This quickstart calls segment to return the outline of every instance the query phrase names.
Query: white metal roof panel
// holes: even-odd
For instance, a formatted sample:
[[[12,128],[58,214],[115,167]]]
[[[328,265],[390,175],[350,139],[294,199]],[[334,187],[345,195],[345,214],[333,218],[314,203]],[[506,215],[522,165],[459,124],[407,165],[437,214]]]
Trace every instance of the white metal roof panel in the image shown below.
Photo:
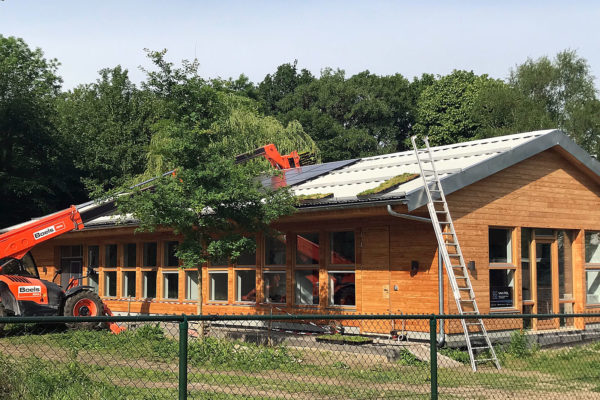
[[[363,191],[374,188],[389,179],[404,173],[419,173],[419,168],[414,152],[410,150],[396,153],[364,158],[353,164],[328,173],[310,181],[298,185],[293,188],[295,194],[302,195],[321,193],[333,193],[333,198],[324,200],[323,203],[334,202],[342,198],[348,200]],[[554,130],[544,130],[491,138],[442,146],[433,147],[432,152],[436,167],[443,178],[462,171],[541,136],[554,132]],[[421,179],[415,179],[399,186],[394,190],[380,197],[398,197],[422,187]]]

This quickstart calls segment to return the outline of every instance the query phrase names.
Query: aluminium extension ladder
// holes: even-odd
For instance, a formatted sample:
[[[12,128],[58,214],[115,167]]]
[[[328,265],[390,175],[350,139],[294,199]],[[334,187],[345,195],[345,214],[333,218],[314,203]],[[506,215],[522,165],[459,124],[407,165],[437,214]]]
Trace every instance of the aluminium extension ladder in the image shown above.
[[[412,136],[411,140],[420,170],[427,198],[427,206],[438,243],[439,253],[442,257],[458,310],[459,315],[478,315],[479,311],[469,276],[450,213],[434,161],[433,155],[427,137],[423,139],[425,145],[424,149],[419,150],[416,143],[416,136]],[[472,369],[476,372],[478,364],[490,361],[500,370],[500,365],[494,349],[491,343],[482,319],[478,318],[471,319],[460,319],[464,333]]]

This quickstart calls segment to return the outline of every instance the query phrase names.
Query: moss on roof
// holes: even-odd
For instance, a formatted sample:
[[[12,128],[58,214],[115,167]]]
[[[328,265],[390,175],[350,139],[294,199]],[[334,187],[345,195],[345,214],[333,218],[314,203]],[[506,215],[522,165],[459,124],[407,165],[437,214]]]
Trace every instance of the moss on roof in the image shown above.
[[[400,175],[399,175],[385,181],[379,185],[377,187],[360,192],[357,196],[365,196],[383,194],[393,190],[400,185],[415,179],[420,176],[420,174],[410,173],[405,173]]]
[[[333,193],[316,193],[312,194],[302,195],[296,196],[296,200],[299,202],[302,202],[314,200],[319,200],[333,197]]]

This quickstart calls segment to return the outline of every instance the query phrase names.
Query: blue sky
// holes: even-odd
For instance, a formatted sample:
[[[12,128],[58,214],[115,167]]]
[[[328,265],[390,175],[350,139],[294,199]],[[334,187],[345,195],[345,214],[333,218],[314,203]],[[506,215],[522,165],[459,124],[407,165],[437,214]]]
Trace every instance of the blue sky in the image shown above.
[[[95,80],[99,69],[119,64],[128,69],[135,83],[144,77],[138,66],[148,66],[143,48],[168,49],[168,58],[175,61],[197,57],[201,65],[201,74],[206,77],[230,77],[245,73],[254,81],[259,81],[279,65],[297,59],[300,67],[307,68],[317,75],[323,67],[342,68],[350,75],[367,69],[378,74],[400,73],[409,78],[424,72],[446,74],[455,69],[466,69],[500,78],[506,78],[510,69],[530,57],[551,56],[566,48],[574,49],[589,61],[594,76],[600,76],[599,28],[600,2],[532,1],[237,1],[191,1],[181,0],[159,1],[124,0],[80,1],[0,0],[0,35],[22,37],[30,46],[42,48],[47,57],[57,58],[62,64],[60,71],[66,89]]]

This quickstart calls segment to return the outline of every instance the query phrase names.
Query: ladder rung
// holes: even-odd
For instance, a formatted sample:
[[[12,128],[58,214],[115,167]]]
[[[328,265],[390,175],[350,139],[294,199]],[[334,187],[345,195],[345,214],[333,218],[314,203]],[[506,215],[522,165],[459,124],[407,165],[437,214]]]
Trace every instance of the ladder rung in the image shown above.
[[[467,279],[467,276],[455,276],[456,279]]]
[[[474,346],[476,347],[471,347],[472,350],[487,349],[489,350],[489,347],[487,346]]]
[[[471,290],[471,288],[467,287],[463,288],[458,288],[458,290]]]
[[[470,323],[466,322],[464,323],[468,326],[481,326],[482,324],[480,322]],[[475,332],[470,332],[470,334],[472,334]]]
[[[440,214],[445,213],[443,214],[447,213],[445,210],[436,210],[436,213]]]
[[[475,302],[475,300],[473,299],[460,299],[461,302]]]
[[[497,359],[493,358],[486,358],[484,359],[474,359],[475,362],[479,362],[494,361]]]
[[[456,242],[445,242],[445,245],[448,246],[458,246],[458,243]]]
[[[442,235],[454,235],[454,233],[450,232],[442,232]]]
[[[451,257],[460,257],[460,254],[456,253],[451,253],[453,254],[448,254],[450,258]],[[459,266],[461,266],[460,264]]]
[[[447,221],[438,221],[439,224],[447,225],[451,223]]]

